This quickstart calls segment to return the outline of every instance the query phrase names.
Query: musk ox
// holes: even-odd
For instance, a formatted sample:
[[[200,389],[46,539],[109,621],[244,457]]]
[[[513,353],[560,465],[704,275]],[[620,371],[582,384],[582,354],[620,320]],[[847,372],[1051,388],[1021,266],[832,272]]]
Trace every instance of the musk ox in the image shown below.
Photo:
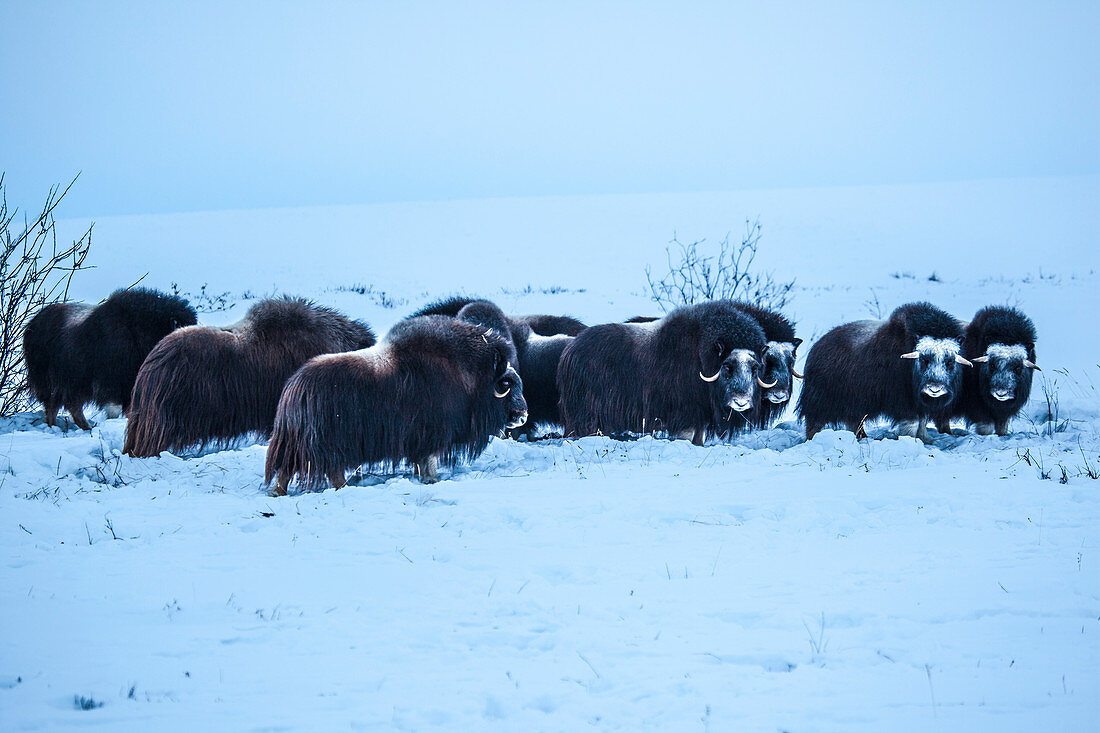
[[[345,473],[364,464],[392,469],[403,460],[412,465],[423,481],[435,482],[438,463],[451,464],[480,454],[492,436],[524,422],[527,412],[521,379],[509,361],[512,350],[506,339],[494,330],[444,316],[424,316],[401,321],[373,348],[313,358],[289,379],[280,399],[266,461],[265,482],[277,481],[272,493],[282,495],[296,475],[305,489],[319,489],[327,482],[337,489],[345,485]]]
[[[536,335],[545,336],[564,335],[575,336],[585,329],[586,325],[577,319],[567,316],[559,316],[540,314],[533,315],[508,316],[511,323],[525,323]],[[454,317],[464,307],[474,302],[489,302],[482,299],[463,296],[452,296],[432,303],[414,313],[411,317],[427,315],[442,315]]]
[[[883,415],[902,426],[904,432],[928,442],[927,423],[929,419],[941,421],[949,417],[960,392],[963,368],[973,367],[961,354],[962,325],[955,318],[929,303],[912,303],[898,307],[886,321],[862,321],[845,324],[832,329],[815,344],[807,357],[804,382],[798,408],[806,423],[807,439],[811,438],[828,424],[841,423],[861,437],[865,437],[864,422]]]
[[[1017,309],[1000,306],[991,306],[979,310],[964,330],[961,355],[976,365],[974,369],[965,371],[961,396],[957,402],[954,414],[966,419],[967,423],[976,426],[976,433],[987,435],[995,431],[998,436],[1007,435],[1009,422],[1025,405],[1030,395],[1034,370],[1038,370],[1035,351],[1036,331],[1032,321]]]
[[[129,408],[131,393],[139,368],[148,354],[161,339],[176,329],[196,323],[196,313],[184,299],[149,289],[134,288],[115,292],[97,307],[74,303],[49,304],[35,315],[25,329],[23,343],[28,382],[32,395],[44,405],[44,419],[49,426],[55,425],[58,409],[64,406],[77,426],[85,430],[91,429],[83,414],[83,406],[90,402],[106,408],[112,418]]]
[[[734,419],[757,406],[761,359],[767,341],[760,326],[730,301],[715,301],[678,308],[659,320],[643,323],[606,324],[587,328],[564,349],[558,369],[560,408],[566,435],[575,436],[663,430],[674,436],[690,437],[700,445],[707,435],[724,431]]]
[[[270,434],[280,394],[287,379],[310,358],[322,354],[360,349],[375,343],[375,338],[369,327],[336,311],[299,298],[284,297],[263,300],[252,306],[241,321],[225,328],[191,327],[174,332],[151,352],[140,369],[134,387],[124,449],[131,456],[148,457],[196,446],[220,445],[251,432]]]
[[[515,351],[512,361],[521,378],[529,413],[527,421],[519,428],[507,431],[513,438],[523,433],[532,438],[538,425],[560,424],[561,420],[558,406],[559,396],[556,379],[558,362],[563,351],[573,337],[563,333],[544,335],[539,332],[539,327],[547,333],[557,328],[575,332],[578,323],[583,331],[584,326],[572,318],[553,316],[507,316],[494,304],[489,301],[455,297],[441,301],[430,307],[450,314],[455,305],[462,304],[454,314],[455,318],[495,329],[508,339]]]
[[[760,388],[762,393],[759,405],[747,415],[747,420],[726,421],[733,430],[749,427],[769,428],[785,408],[793,392],[793,378],[803,376],[794,369],[797,348],[803,341],[795,336],[793,326],[788,319],[779,313],[759,306],[741,301],[732,301],[732,305],[744,312],[755,320],[763,331],[767,342],[762,360]],[[648,323],[659,319],[649,316],[634,316],[624,323]]]

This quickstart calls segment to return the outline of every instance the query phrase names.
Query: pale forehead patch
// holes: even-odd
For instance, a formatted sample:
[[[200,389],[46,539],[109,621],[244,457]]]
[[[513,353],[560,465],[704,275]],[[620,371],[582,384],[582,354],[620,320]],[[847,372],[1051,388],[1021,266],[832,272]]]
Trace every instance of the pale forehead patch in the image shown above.
[[[916,345],[916,350],[922,354],[927,354],[939,358],[952,359],[959,354],[960,350],[959,342],[953,339],[937,339],[927,336],[923,336],[918,341]]]
[[[1027,351],[1024,346],[1018,344],[1010,345],[996,343],[988,346],[986,352],[990,357],[1008,360],[1023,360],[1028,358]]]
[[[792,342],[781,342],[769,341],[766,345],[766,351],[776,353],[782,356],[792,356],[794,352],[795,347]]]
[[[749,363],[757,361],[756,354],[750,350],[744,349],[734,349],[727,358],[727,360],[734,359],[741,363]]]

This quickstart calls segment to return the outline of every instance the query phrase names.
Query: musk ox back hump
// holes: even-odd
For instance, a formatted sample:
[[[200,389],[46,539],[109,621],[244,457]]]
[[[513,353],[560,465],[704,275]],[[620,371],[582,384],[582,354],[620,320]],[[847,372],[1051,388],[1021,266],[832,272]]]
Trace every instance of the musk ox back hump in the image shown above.
[[[179,451],[196,445],[223,444],[251,432],[265,435],[270,432],[280,393],[287,379],[310,358],[321,354],[347,351],[372,345],[375,338],[368,327],[333,310],[302,299],[282,298],[261,301],[252,307],[241,322],[225,328],[190,327],[174,333],[155,348],[140,369],[135,385],[125,447],[126,453],[140,457],[157,455],[164,450]]]
[[[558,335],[576,336],[587,328],[586,324],[573,317],[538,314],[521,316],[517,319],[527,324],[535,334],[546,337]]]

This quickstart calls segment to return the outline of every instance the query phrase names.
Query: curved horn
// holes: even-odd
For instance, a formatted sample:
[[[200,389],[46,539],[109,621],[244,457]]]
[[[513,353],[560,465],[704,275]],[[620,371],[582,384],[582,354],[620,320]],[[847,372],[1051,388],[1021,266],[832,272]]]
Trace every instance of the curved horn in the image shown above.
[[[960,355],[955,355],[955,361],[960,364],[969,367],[973,367],[973,363]]]
[[[914,359],[914,360],[919,358],[919,351],[914,351],[908,353],[902,354],[900,358],[905,359]]]
[[[721,370],[719,367],[719,370],[715,372],[715,374],[709,378],[700,371],[699,375],[702,380],[706,382],[713,382],[717,380],[720,374]]]
[[[755,379],[761,387],[765,389],[769,389],[775,386],[778,382],[778,380],[774,380],[771,384],[765,383],[759,376]]]
[[[804,375],[792,367],[791,371],[793,376],[800,379],[804,379]]]
[[[990,356],[986,354],[979,357],[976,357],[970,360],[971,362],[976,363],[985,363],[989,361]]]
[[[1032,361],[1025,359],[1023,363],[1025,367],[1039,371],[1042,371],[1040,367]]]
[[[503,398],[507,396],[510,392],[512,388],[508,387],[504,392],[498,392],[494,386],[494,393],[495,397],[499,398]]]

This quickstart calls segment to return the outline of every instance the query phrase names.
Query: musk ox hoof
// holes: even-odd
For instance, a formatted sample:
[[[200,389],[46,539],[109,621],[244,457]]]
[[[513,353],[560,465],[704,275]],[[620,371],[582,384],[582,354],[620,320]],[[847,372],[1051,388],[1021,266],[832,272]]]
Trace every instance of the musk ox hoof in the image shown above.
[[[992,424],[982,423],[976,426],[975,430],[978,435],[987,436],[993,434],[994,430],[994,426]]]

